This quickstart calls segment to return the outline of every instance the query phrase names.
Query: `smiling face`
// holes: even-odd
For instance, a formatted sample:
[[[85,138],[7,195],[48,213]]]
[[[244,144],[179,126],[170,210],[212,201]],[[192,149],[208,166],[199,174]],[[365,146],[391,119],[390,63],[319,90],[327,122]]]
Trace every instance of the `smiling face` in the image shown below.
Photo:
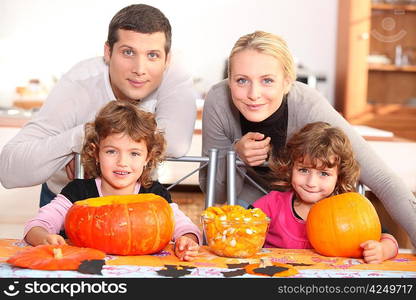
[[[148,152],[146,142],[142,140],[140,142],[136,142],[124,134],[111,134],[100,142],[98,155],[98,159],[100,166],[102,181],[101,189],[104,195],[114,195],[133,194],[136,183],[143,173],[143,169],[148,161]]]
[[[283,68],[279,60],[270,55],[261,53],[255,50],[247,49],[236,53],[232,56],[230,64],[231,65],[229,83],[233,103],[246,119],[252,122],[260,122],[264,120],[274,113],[280,107],[284,94],[289,90],[289,80],[285,78]]]
[[[169,62],[169,54],[167,58],[165,51],[165,46],[166,38],[164,32],[158,32],[149,34],[126,30],[118,29],[118,40],[113,46],[113,50],[110,49],[108,44],[105,44],[105,53],[104,58],[109,67],[110,80],[112,89],[117,99],[132,101],[144,98],[158,88],[163,78],[163,74]]]
[[[335,188],[338,177],[338,167],[336,166],[331,168],[322,166],[322,164],[318,161],[316,166],[314,166],[308,157],[305,157],[302,162],[298,161],[295,162],[292,169],[292,179],[291,183],[293,188],[301,201],[311,204],[315,203],[331,195]]]

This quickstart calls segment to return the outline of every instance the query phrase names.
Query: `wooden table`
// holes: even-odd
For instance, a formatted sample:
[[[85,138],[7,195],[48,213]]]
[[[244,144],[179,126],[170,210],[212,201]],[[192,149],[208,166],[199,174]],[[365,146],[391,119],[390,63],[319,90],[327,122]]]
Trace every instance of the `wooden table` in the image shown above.
[[[198,258],[191,262],[184,262],[177,259],[172,253],[172,246],[168,245],[162,252],[153,255],[133,256],[107,256],[105,265],[102,270],[102,275],[83,274],[76,271],[46,271],[32,270],[13,267],[5,261],[18,251],[29,246],[20,240],[10,239],[1,239],[0,244],[0,277],[12,277],[16,278],[31,277],[71,277],[82,278],[89,277],[152,278],[163,277],[157,272],[164,269],[168,266],[180,266],[179,269],[188,268],[189,274],[184,275],[185,278],[214,278],[237,277],[243,278],[256,277],[263,277],[247,274],[233,276],[233,271],[243,268],[245,263],[258,263],[261,257],[269,257],[272,261],[292,265],[299,272],[291,278],[315,278],[319,277],[352,278],[411,277],[416,279],[416,254],[399,254],[396,258],[386,261],[381,264],[365,264],[362,259],[357,259],[321,256],[312,250],[306,249],[288,249],[266,248],[253,257],[246,259],[226,258],[217,256],[210,252],[206,246],[202,247]]]

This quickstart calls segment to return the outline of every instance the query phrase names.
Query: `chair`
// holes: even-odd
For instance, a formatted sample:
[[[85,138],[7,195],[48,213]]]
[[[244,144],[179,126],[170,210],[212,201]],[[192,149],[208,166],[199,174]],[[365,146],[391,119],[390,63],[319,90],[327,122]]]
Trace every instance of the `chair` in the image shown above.
[[[236,158],[235,151],[227,151],[227,183],[228,181],[227,190],[227,203],[230,205],[236,205],[236,197],[235,178],[236,170],[245,177],[248,181],[265,194],[269,193],[249,176],[238,168],[240,166],[247,167],[244,162]],[[366,186],[359,182],[356,187],[357,192],[365,196],[365,191],[369,189]],[[266,166],[269,164],[266,162],[261,165]]]
[[[169,190],[204,167],[208,167],[207,174],[207,191],[205,195],[205,208],[209,207],[214,205],[215,185],[215,180],[217,168],[218,149],[210,149],[208,157],[186,156],[175,158],[167,158],[166,161],[179,162],[195,162],[204,163],[197,168],[167,187],[167,190]],[[75,155],[75,179],[84,179],[84,169],[81,162],[81,156],[78,152]]]

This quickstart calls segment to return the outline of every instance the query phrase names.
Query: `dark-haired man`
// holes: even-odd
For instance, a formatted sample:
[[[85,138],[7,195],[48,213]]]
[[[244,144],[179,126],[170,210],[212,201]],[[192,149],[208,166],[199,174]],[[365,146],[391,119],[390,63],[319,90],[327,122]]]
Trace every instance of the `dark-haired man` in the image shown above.
[[[98,57],[80,62],[64,75],[52,90],[41,109],[4,148],[0,156],[0,182],[7,188],[31,186],[43,183],[42,188],[40,206],[46,205],[73,177],[73,155],[80,152],[84,138],[84,124],[93,119],[100,108],[108,102],[115,99],[133,102],[143,109],[155,113],[158,127],[164,131],[167,142],[167,156],[178,157],[186,155],[191,142],[196,115],[196,95],[191,78],[170,51],[171,45],[171,27],[169,21],[160,10],[148,5],[139,4],[128,6],[120,10],[110,22],[108,36],[104,49],[104,57]]]

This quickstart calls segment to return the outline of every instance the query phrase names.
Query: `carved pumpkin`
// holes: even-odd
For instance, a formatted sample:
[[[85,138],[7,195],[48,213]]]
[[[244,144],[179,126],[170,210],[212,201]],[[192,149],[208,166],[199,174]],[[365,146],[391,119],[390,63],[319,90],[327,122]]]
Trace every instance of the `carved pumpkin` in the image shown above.
[[[155,253],[160,251],[168,244],[172,237],[174,228],[174,221],[172,208],[165,199],[157,195],[149,193],[150,194],[122,195],[93,198],[75,202],[68,212],[65,221],[65,228],[67,236],[74,245],[84,247],[89,247],[101,250],[108,254],[125,255],[139,255]]]
[[[106,256],[104,252],[94,249],[77,247],[66,245],[40,245],[35,247],[31,247],[18,252],[7,260],[8,263],[12,265],[24,268],[43,270],[77,270],[81,262],[85,260],[89,260],[102,259]]]
[[[201,219],[206,239],[210,250],[217,255],[227,257],[241,258],[250,257],[260,251],[264,243],[269,223],[269,219],[263,211],[258,208],[250,209],[246,209],[238,205],[224,205],[220,207],[211,206],[207,208],[202,214]]]
[[[324,199],[313,205],[309,213],[306,224],[307,233],[310,243],[318,253],[327,256],[353,257],[357,258],[362,257],[362,248],[360,248],[360,244],[368,240],[374,240],[379,241],[381,236],[381,225],[376,210],[369,200],[360,194],[351,192],[334,196]]]

